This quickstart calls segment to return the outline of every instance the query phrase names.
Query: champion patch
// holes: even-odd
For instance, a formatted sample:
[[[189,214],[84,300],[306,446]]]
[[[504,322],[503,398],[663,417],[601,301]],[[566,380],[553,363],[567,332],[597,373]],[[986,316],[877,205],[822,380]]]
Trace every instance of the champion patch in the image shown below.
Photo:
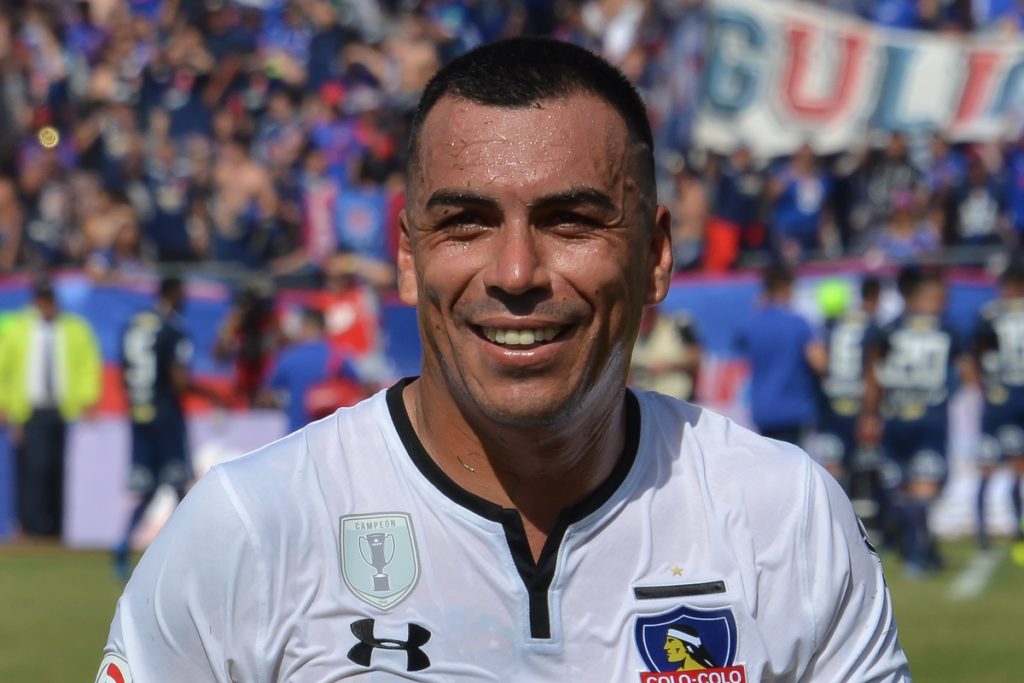
[[[96,683],[132,683],[133,680],[126,660],[119,655],[112,653],[106,655],[102,661],[97,677]]]
[[[635,641],[640,655],[649,670],[640,674],[640,683],[746,683],[744,666],[735,664],[737,648],[737,627],[730,609],[707,610],[681,606],[671,611],[655,615],[637,617],[635,629]]]
[[[384,610],[390,609],[406,598],[412,591],[418,579],[420,569],[415,537],[410,516],[404,513],[381,513],[377,514],[346,516],[340,519],[341,567],[345,583],[358,598],[371,605]]]

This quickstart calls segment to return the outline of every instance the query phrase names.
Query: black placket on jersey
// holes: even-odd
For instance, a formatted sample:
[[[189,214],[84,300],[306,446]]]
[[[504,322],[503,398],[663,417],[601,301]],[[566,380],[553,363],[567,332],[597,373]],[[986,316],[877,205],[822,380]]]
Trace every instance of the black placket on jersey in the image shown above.
[[[417,378],[405,378],[389,389],[386,396],[389,411],[397,431],[414,464],[435,487],[456,503],[484,518],[502,525],[511,555],[529,596],[530,637],[537,639],[551,639],[551,625],[548,593],[555,574],[558,554],[565,534],[569,526],[583,519],[597,510],[613,496],[628,475],[636,458],[640,437],[641,412],[637,398],[630,391],[626,391],[626,432],[623,452],[609,477],[594,491],[580,502],[560,512],[537,560],[533,558],[521,516],[517,510],[505,508],[465,490],[448,477],[429,455],[414,430],[402,397],[403,389]]]

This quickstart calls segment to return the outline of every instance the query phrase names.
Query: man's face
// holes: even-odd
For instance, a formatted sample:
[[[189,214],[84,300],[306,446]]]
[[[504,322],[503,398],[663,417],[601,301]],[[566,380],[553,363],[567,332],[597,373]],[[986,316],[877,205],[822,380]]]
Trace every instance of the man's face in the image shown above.
[[[928,281],[920,285],[919,289],[907,303],[907,307],[912,313],[942,317],[945,310],[946,302],[946,289],[942,281]]]
[[[595,398],[614,396],[624,383],[643,307],[663,300],[671,273],[668,212],[645,193],[637,160],[641,149],[630,139],[624,122],[612,107],[594,96],[581,94],[520,109],[491,108],[451,97],[443,98],[430,113],[420,134],[419,171],[411,181],[408,207],[401,217],[403,235],[399,258],[399,288],[404,303],[417,306],[424,346],[424,373],[440,372],[457,402],[472,406],[489,420],[512,425],[547,425],[574,417]]]
[[[35,306],[45,320],[52,320],[56,318],[58,310],[56,299],[52,293],[46,293],[35,296],[34,300]]]

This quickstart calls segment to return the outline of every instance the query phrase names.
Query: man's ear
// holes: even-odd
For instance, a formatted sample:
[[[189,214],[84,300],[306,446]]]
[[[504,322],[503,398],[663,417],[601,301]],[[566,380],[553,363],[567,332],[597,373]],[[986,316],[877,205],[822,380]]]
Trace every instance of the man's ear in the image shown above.
[[[418,292],[417,280],[410,235],[410,228],[407,210],[403,209],[400,213],[398,219],[400,232],[397,256],[398,278],[398,289],[401,302],[413,307],[417,306]]]
[[[673,259],[671,239],[671,216],[669,210],[664,205],[658,205],[655,213],[654,222],[650,235],[647,256],[647,286],[645,294],[645,305],[655,305],[662,302],[667,295],[671,282],[673,271]]]

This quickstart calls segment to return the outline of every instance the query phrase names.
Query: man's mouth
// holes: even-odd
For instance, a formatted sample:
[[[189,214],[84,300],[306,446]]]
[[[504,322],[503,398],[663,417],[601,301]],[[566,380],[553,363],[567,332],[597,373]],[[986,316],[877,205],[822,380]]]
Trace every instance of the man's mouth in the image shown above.
[[[552,341],[565,331],[569,326],[559,326],[530,329],[508,329],[485,327],[480,328],[483,336],[493,343],[512,349],[522,350],[542,345]]]

